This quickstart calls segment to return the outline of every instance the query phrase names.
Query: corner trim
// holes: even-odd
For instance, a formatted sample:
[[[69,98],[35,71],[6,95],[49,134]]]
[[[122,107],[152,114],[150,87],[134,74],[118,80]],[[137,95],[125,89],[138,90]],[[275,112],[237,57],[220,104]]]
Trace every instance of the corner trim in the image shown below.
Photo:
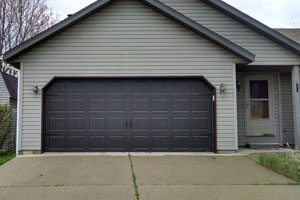
[[[23,70],[24,68],[23,63],[21,63],[18,75],[18,91],[17,108],[17,119],[16,136],[16,153],[17,157],[21,148],[21,142],[22,124],[22,114],[23,102],[22,104],[23,97],[22,99],[23,93]]]
[[[235,143],[235,149],[238,150],[238,118],[237,114],[238,116],[237,107],[237,93],[236,82],[237,78],[236,75],[237,77],[236,70],[236,65],[234,62],[233,67],[233,80],[232,78],[233,84],[233,98],[234,114],[234,127]]]
[[[300,95],[299,86],[300,82],[299,77],[300,76],[299,71],[299,66],[294,66],[292,70],[292,89],[293,105],[294,129],[295,147],[298,150],[300,150],[300,120],[299,122],[300,116]],[[298,89],[297,87],[298,84]]]

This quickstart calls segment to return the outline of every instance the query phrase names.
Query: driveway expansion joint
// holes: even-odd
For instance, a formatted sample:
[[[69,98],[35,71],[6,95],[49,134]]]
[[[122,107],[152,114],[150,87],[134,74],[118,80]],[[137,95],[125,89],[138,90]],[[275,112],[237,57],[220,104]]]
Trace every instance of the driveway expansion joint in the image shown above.
[[[132,174],[132,178],[134,186],[135,194],[137,200],[141,199],[140,198],[140,195],[138,191],[138,186],[136,180],[136,176],[134,170],[133,163],[131,158],[131,154],[129,153],[128,152],[128,156],[130,164]]]

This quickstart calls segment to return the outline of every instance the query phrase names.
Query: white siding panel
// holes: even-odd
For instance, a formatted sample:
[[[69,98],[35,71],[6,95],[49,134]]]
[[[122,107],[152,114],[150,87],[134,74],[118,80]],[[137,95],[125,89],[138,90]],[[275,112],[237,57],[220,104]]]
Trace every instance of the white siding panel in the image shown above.
[[[41,88],[54,76],[145,76],[180,75],[184,76],[193,75],[203,75],[218,88],[221,83],[225,83],[226,89],[225,95],[217,92],[217,114],[218,150],[234,150],[234,126],[233,119],[234,115],[233,106],[233,90],[232,73],[233,63],[243,62],[242,60],[178,24],[159,14],[141,3],[134,1],[118,1],[101,12],[95,14],[29,51],[18,59],[24,66],[23,104],[22,131],[22,150],[40,150],[41,144],[41,94],[33,94],[32,85],[37,85]]]
[[[245,133],[245,107],[244,103],[245,97],[244,85],[245,73],[238,72],[237,75],[237,80],[241,82],[241,85],[239,91],[237,91],[237,102],[238,128],[238,136],[239,146],[243,146],[247,143],[280,143],[280,132],[279,111],[279,106],[278,79],[278,75],[277,73],[273,73],[273,93],[274,105],[273,109],[274,113],[275,127],[274,126],[275,132],[275,136],[267,137],[247,137]]]
[[[8,104],[9,102],[10,96],[5,83],[1,74],[0,75],[0,104]]]
[[[214,31],[226,38],[234,42],[255,54],[256,56],[256,61],[250,64],[253,65],[298,65],[300,62],[300,57],[288,50],[244,25],[211,7],[199,0],[160,0],[174,9],[184,14],[188,17]]]

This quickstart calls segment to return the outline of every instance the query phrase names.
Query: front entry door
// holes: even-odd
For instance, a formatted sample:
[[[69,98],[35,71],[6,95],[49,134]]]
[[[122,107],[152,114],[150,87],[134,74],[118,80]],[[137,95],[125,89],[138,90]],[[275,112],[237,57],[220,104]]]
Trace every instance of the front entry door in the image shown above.
[[[273,81],[272,74],[256,75],[252,74],[246,76],[245,81],[245,102],[246,136],[274,136],[274,124],[273,101]]]

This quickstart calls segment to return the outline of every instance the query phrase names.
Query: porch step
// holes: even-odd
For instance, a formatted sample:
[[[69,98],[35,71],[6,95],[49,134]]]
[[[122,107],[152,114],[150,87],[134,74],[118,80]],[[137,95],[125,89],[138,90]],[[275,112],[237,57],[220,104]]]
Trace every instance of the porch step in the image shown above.
[[[270,148],[279,148],[280,146],[280,144],[278,143],[247,143],[246,146],[248,148],[255,149]]]

